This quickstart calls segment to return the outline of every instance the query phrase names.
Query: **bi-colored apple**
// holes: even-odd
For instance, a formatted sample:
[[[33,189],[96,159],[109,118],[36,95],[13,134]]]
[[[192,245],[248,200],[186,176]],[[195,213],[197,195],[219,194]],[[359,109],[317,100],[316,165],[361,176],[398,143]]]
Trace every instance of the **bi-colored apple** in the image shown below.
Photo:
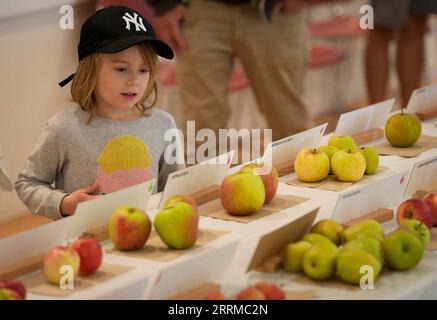
[[[236,299],[239,300],[266,300],[266,298],[262,290],[258,288],[253,287],[249,287],[242,290],[236,295]]]
[[[279,179],[278,174],[275,167],[269,164],[265,163],[251,163],[243,167],[248,168],[253,170],[254,172],[260,176],[263,182],[265,190],[265,199],[264,204],[267,204],[271,202],[275,196],[277,191]]]
[[[198,207],[194,199],[188,196],[180,195],[176,195],[171,197],[164,203],[162,208],[156,215],[154,221],[155,229],[162,241],[171,249],[186,249],[192,247],[196,242],[198,237],[199,223],[199,212]]]
[[[432,212],[433,218],[433,225],[437,226],[437,194],[432,193],[428,193],[423,199],[423,200],[430,208]]]
[[[78,273],[80,265],[80,257],[78,252],[74,248],[59,245],[49,250],[46,254],[44,260],[43,266],[45,275],[48,281],[53,284],[59,285],[61,278],[66,274],[61,272],[63,266],[70,266],[73,272],[73,276],[76,276]]]
[[[24,300],[20,294],[14,290],[7,288],[0,288],[0,301],[3,300]]]
[[[234,215],[243,216],[252,215],[262,208],[265,201],[265,197],[266,195],[263,181],[259,175],[254,173],[252,169],[248,168],[244,168],[237,172],[226,176],[222,181],[220,197],[223,208],[230,214]]]
[[[149,237],[151,232],[151,222],[147,213],[140,209],[130,206],[123,206],[116,209],[111,216],[108,227],[110,238],[118,250],[134,250],[141,249],[144,245]]]
[[[399,225],[403,219],[413,219],[418,220],[422,222],[430,229],[432,228],[433,224],[433,218],[431,208],[427,205],[425,201],[418,199],[412,198],[414,199],[408,199],[401,203],[397,210],[397,221]]]
[[[253,285],[254,288],[260,289],[263,293],[265,297],[266,300],[283,300],[285,299],[285,295],[284,293],[277,285],[273,284],[269,284],[265,282],[258,282]]]
[[[0,289],[5,289],[5,288],[13,290],[18,293],[23,300],[26,299],[26,290],[25,286],[21,281],[13,279],[6,279],[4,280],[0,280]]]

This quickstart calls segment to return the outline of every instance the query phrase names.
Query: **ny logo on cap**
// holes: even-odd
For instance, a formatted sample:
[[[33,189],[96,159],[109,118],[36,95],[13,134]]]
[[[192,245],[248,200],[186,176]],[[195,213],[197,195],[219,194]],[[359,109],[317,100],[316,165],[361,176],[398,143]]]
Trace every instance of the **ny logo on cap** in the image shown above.
[[[140,29],[144,31],[145,32],[147,32],[147,30],[144,25],[143,22],[142,18],[136,13],[132,14],[134,15],[132,17],[127,11],[124,16],[122,18],[125,20],[126,24],[126,29],[129,30],[130,30],[130,23],[133,23],[135,26],[136,31],[140,31]]]

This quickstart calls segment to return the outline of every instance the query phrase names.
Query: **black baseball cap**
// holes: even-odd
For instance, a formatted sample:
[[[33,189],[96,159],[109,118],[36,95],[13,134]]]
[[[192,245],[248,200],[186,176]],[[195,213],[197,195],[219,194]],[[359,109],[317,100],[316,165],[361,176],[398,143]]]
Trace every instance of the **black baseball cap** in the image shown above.
[[[123,6],[110,6],[97,11],[84,22],[81,31],[80,38],[80,42],[78,46],[78,57],[80,62],[85,57],[95,52],[106,53],[114,53],[122,51],[136,44],[142,43],[146,42],[153,46],[159,56],[171,60],[174,56],[172,49],[164,42],[156,38],[156,35],[150,23],[138,12],[130,8]],[[62,88],[64,86],[74,78],[74,73],[59,83]]]

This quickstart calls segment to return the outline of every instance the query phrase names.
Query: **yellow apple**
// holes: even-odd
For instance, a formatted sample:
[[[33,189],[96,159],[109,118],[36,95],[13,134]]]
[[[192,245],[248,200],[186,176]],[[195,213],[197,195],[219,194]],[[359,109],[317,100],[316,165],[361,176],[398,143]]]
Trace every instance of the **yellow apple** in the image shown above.
[[[416,115],[412,114],[404,113],[402,109],[401,114],[395,114],[390,117],[386,122],[385,127],[385,135],[388,141],[392,146],[399,147],[408,147],[413,145],[419,138],[421,134],[421,121]]]
[[[340,150],[345,150],[354,149],[358,148],[355,142],[351,136],[331,136],[328,141],[328,145],[336,148]]]
[[[318,222],[311,228],[310,233],[316,233],[326,237],[331,240],[334,244],[339,245],[341,239],[341,235],[344,229],[342,226],[335,221],[331,219],[323,219]]]
[[[339,181],[350,182],[356,182],[360,180],[363,176],[365,172],[366,168],[366,161],[363,155],[358,151],[349,150],[347,151],[340,150],[334,154],[331,160],[331,164],[333,172],[335,176]]]
[[[328,156],[323,152],[316,149],[306,149],[306,148],[299,151],[294,162],[294,167],[296,174],[301,181],[308,182],[314,182],[324,180],[328,176],[330,168],[330,162]]]

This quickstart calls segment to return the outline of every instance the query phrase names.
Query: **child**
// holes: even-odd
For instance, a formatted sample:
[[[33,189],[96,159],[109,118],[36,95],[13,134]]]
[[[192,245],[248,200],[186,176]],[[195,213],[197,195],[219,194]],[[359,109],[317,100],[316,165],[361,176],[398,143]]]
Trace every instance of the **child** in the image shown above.
[[[28,158],[15,184],[15,188],[19,196],[32,212],[55,219],[73,214],[78,203],[97,197],[99,192],[103,194],[114,191],[158,177],[158,192],[163,189],[169,173],[181,168],[183,164],[169,164],[164,157],[165,148],[171,147],[173,151],[179,147],[177,139],[166,143],[164,135],[167,130],[175,130],[175,123],[170,115],[153,107],[154,101],[147,106],[148,101],[156,97],[156,81],[157,55],[169,59],[173,59],[173,52],[167,44],[156,39],[154,31],[148,22],[135,11],[123,6],[111,6],[98,11],[86,20],[82,28],[80,42],[78,47],[79,65],[75,74],[60,82],[61,87],[73,80],[71,91],[73,100],[79,105],[75,108],[61,111],[49,120],[33,152]]]

